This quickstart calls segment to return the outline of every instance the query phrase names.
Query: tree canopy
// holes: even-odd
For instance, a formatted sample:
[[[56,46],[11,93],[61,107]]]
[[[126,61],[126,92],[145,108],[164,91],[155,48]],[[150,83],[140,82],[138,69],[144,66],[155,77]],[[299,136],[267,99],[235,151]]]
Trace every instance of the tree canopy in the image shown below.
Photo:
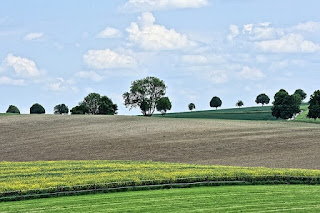
[[[71,114],[88,114],[89,112],[89,110],[87,106],[82,102],[80,102],[79,105],[74,107],[70,110]]]
[[[13,113],[20,114],[20,110],[15,106],[14,105],[10,105],[7,110],[6,113]]]
[[[272,115],[276,117],[276,118],[287,119],[291,118],[296,114],[300,112],[300,104],[301,103],[297,102],[296,97],[295,95],[289,95],[288,92],[282,89],[280,91],[275,94],[274,99],[273,106],[271,109],[272,111]]]
[[[320,90],[315,91],[312,95],[311,95],[309,103],[310,104],[308,108],[309,110],[307,117],[312,118],[316,120],[318,118],[320,118]]]
[[[191,110],[191,111],[196,108],[195,104],[194,103],[190,103],[188,106],[189,110]]]
[[[258,104],[262,104],[263,107],[265,104],[269,104],[270,100],[270,99],[266,94],[262,93],[263,94],[259,94],[256,98],[255,102]]]
[[[171,110],[172,106],[172,104],[169,98],[167,97],[163,97],[161,98],[157,101],[156,106],[157,111],[161,112],[163,116],[165,113],[166,115],[167,110]]]
[[[301,89],[297,89],[294,94],[296,94],[300,96],[301,97],[301,101],[303,101],[307,96],[307,94]]]
[[[88,94],[84,99],[83,104],[85,104],[87,107],[89,111],[89,113],[94,115],[99,113],[100,101],[101,97],[100,94],[96,93],[92,93]]]
[[[69,112],[69,108],[64,104],[59,104],[55,106],[54,109],[54,114],[68,114]]]
[[[238,103],[237,101],[236,106],[241,107],[244,105],[243,101],[242,100],[238,100]]]
[[[30,114],[45,114],[45,110],[43,106],[37,103],[36,103],[32,105],[30,109]]]
[[[106,96],[102,96],[100,99],[99,107],[98,112],[98,114],[103,115],[112,115],[117,114],[118,107],[117,104],[114,104],[111,99]]]
[[[215,96],[211,99],[210,103],[210,107],[215,107],[217,109],[219,107],[221,107],[222,103],[221,99],[219,97]]]
[[[152,116],[156,108],[156,106],[159,100],[165,95],[166,91],[166,86],[164,82],[158,78],[149,76],[145,78],[132,82],[130,89],[130,91],[123,94],[124,102],[125,106],[130,108],[131,109],[139,106],[141,111],[144,116]]]

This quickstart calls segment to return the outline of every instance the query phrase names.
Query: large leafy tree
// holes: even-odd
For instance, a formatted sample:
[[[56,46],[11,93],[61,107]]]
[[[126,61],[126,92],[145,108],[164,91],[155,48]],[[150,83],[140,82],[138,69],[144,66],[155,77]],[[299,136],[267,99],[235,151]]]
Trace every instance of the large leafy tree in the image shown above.
[[[100,101],[101,97],[100,94],[96,93],[91,93],[87,95],[84,99],[83,103],[88,107],[89,113],[94,115],[99,113]]]
[[[156,108],[156,106],[159,100],[165,95],[166,91],[166,86],[164,82],[158,78],[149,76],[145,78],[132,82],[130,89],[130,91],[123,94],[124,102],[124,103],[126,107],[130,107],[130,109],[137,107],[139,107],[141,111],[144,116],[152,116]]]
[[[221,107],[222,103],[221,99],[219,97],[215,96],[211,99],[210,103],[210,107],[215,107],[217,109],[219,107]]]
[[[307,96],[307,94],[301,89],[297,89],[294,94],[299,95],[301,97],[301,101],[303,101]]]
[[[289,95],[288,92],[282,89],[280,91],[275,94],[274,99],[272,110],[272,115],[276,117],[276,118],[287,119],[291,118],[296,114],[300,112],[300,103],[297,102],[296,97],[295,95]]]
[[[79,105],[74,107],[70,110],[71,114],[88,114],[89,112],[89,110],[87,106],[82,102],[80,102]]]
[[[312,118],[316,120],[318,118],[320,118],[320,90],[315,91],[312,95],[311,95],[309,103],[310,104],[308,108],[309,110],[307,117]]]
[[[37,103],[36,103],[32,105],[30,109],[30,114],[45,114],[45,110],[43,106]]]
[[[263,107],[264,105],[269,103],[270,101],[270,99],[266,94],[262,93],[263,94],[259,94],[256,98],[255,102],[258,104],[262,104]]]
[[[19,109],[15,106],[14,105],[10,105],[7,110],[6,113],[13,113],[20,114],[20,113]]]
[[[54,109],[54,114],[68,114],[69,112],[69,108],[64,104],[59,104],[55,106]]]
[[[240,107],[239,108],[243,106],[244,104],[242,100],[239,100],[236,104],[236,106]]]
[[[190,103],[188,106],[189,110],[191,111],[196,108],[195,104],[194,103]]]
[[[171,110],[172,106],[172,104],[169,98],[167,97],[163,97],[161,98],[157,101],[156,106],[157,111],[161,112],[163,116],[165,113],[166,115],[167,110]]]

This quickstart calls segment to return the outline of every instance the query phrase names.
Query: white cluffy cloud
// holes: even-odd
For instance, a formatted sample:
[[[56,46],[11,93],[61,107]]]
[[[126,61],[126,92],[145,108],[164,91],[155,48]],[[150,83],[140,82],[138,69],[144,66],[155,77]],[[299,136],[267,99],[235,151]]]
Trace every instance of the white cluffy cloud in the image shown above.
[[[255,45],[263,51],[267,52],[284,53],[300,53],[298,52],[306,53],[310,53],[318,51],[320,51],[320,45],[315,43],[311,41],[305,40],[303,36],[299,34],[295,34],[291,33],[284,36],[278,39],[255,42]]]
[[[120,30],[119,30],[115,28],[108,27],[106,28],[97,35],[97,38],[117,38],[121,37],[121,33]]]
[[[63,78],[57,78],[54,82],[50,83],[49,82],[48,89],[55,92],[63,92],[67,91],[78,92],[78,89],[75,85],[74,87],[74,82],[71,80],[66,80]]]
[[[187,35],[176,32],[175,29],[167,29],[165,26],[154,24],[155,18],[152,13],[146,12],[139,17],[139,23],[134,22],[126,29],[129,34],[129,40],[131,43],[136,45],[143,49],[148,50],[156,51],[167,50],[171,50],[184,49],[196,46],[196,43],[188,39]]]
[[[9,85],[20,86],[25,84],[24,80],[22,79],[13,79],[5,76],[1,76],[3,77],[0,77],[0,85]]]
[[[35,62],[26,58],[21,57],[19,56],[15,56],[11,54],[9,54],[3,62],[4,66],[7,67],[12,68],[18,77],[38,77],[40,74],[40,72],[38,68],[37,67]]]
[[[300,23],[297,25],[293,27],[293,29],[302,31],[313,32],[320,31],[320,22],[318,22],[308,21],[310,22]]]
[[[264,78],[265,76],[260,70],[255,68],[251,68],[247,66],[244,66],[241,71],[241,72],[238,73],[239,77],[243,79],[254,80],[259,80]]]
[[[135,59],[132,57],[128,55],[120,54],[109,49],[104,49],[106,50],[89,50],[83,57],[85,63],[90,67],[96,69],[102,69],[121,68],[130,68],[135,67],[137,63]]]
[[[164,10],[175,9],[194,8],[198,8],[203,7],[208,5],[208,0],[130,0],[121,8],[125,11],[132,12],[144,12],[149,11]]]
[[[31,33],[27,34],[24,38],[24,40],[30,41],[33,40],[37,40],[43,37],[44,35],[44,33]]]

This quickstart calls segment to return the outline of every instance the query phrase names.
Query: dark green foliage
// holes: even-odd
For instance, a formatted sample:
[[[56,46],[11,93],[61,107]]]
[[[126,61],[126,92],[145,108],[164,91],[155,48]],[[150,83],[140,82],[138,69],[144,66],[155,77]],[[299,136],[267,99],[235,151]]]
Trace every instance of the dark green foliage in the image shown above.
[[[254,101],[258,104],[262,104],[263,107],[264,105],[269,103],[270,102],[270,98],[265,94],[263,93],[259,95],[255,98],[257,99]]]
[[[42,105],[41,105],[37,103],[33,105],[32,105],[30,109],[30,114],[45,114],[45,110]]]
[[[163,97],[161,98],[157,101],[156,106],[157,111],[161,112],[163,115],[166,114],[167,110],[171,110],[172,106],[171,102],[168,97]]]
[[[89,110],[87,106],[82,102],[80,102],[79,105],[74,107],[70,110],[71,114],[88,114],[89,112]]]
[[[216,109],[222,105],[222,102],[220,98],[216,96],[215,96],[211,99],[210,103],[210,107],[215,107]]]
[[[100,96],[100,94],[96,93],[91,93],[85,97],[83,102],[80,102],[78,106],[74,107],[71,111],[72,114],[83,114],[104,115],[112,115],[117,114],[117,112],[118,108],[116,104],[113,104],[112,100],[106,96]]]
[[[289,95],[288,92],[282,89],[280,91],[276,93],[274,99],[273,106],[271,109],[272,111],[272,115],[276,117],[276,118],[287,119],[291,118],[296,114],[300,112],[300,103],[297,102],[297,96],[295,95]]]
[[[301,89],[297,89],[294,94],[296,94],[300,96],[301,97],[301,101],[303,101],[307,96],[307,94]]]
[[[20,113],[19,109],[15,106],[14,105],[10,105],[7,110],[6,113],[11,113],[20,114]]]
[[[236,103],[236,106],[241,107],[245,104],[242,102],[244,101],[240,100]]]
[[[123,96],[125,103],[124,103],[126,107],[130,107],[130,109],[135,108],[133,107],[138,107],[142,110],[141,111],[144,116],[152,116],[156,108],[157,102],[165,95],[166,91],[166,86],[164,82],[158,78],[154,77],[146,77],[146,78],[134,81],[131,85],[130,90],[130,91],[123,94]]]
[[[117,112],[118,108],[116,104],[113,104],[112,100],[110,99],[106,96],[102,96],[100,99],[98,114],[103,115],[112,115],[117,114]]]
[[[318,118],[320,118],[320,90],[315,91],[312,95],[311,95],[309,103],[310,104],[308,108],[309,108],[309,111],[307,116],[308,118],[312,118],[316,120]]]
[[[54,108],[54,114],[68,114],[69,112],[69,108],[64,104],[58,104],[60,105],[56,105]]]
[[[195,104],[194,103],[190,103],[188,106],[189,110],[191,110],[191,111],[196,108]]]

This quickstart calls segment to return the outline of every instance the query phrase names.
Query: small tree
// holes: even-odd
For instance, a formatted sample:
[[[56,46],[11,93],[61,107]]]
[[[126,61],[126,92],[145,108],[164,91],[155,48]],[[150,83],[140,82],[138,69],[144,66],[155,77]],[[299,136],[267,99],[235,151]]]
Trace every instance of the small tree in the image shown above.
[[[56,105],[54,108],[54,114],[68,114],[69,112],[69,108],[64,104],[58,104],[60,105]]]
[[[171,102],[168,97],[164,97],[160,98],[157,102],[156,105],[157,112],[158,111],[162,113],[162,115],[165,115],[167,111],[167,110],[171,110],[172,106]]]
[[[134,81],[131,85],[130,90],[130,91],[123,94],[124,102],[125,106],[130,108],[131,109],[135,107],[140,107],[141,111],[144,116],[152,116],[156,108],[157,102],[165,95],[166,91],[166,86],[164,82],[158,78],[154,77],[146,77],[146,78]]]
[[[196,107],[194,103],[190,103],[188,106],[189,110],[191,111],[195,109]]]
[[[263,107],[265,104],[269,104],[270,100],[270,99],[266,94],[262,93],[263,94],[258,95],[256,98],[255,102],[258,104],[262,104]]]
[[[296,94],[300,96],[301,97],[301,101],[303,101],[307,96],[307,94],[301,89],[297,89],[294,94]]]
[[[210,107],[215,107],[217,111],[218,106],[219,107],[221,107],[222,103],[221,99],[219,97],[215,96],[211,99],[210,103]]]
[[[19,109],[15,106],[14,105],[10,105],[7,110],[6,113],[11,113],[20,114],[20,113]]]
[[[284,119],[288,119],[293,117],[293,115],[300,112],[300,105],[297,101],[295,95],[289,95],[288,92],[282,89],[280,91],[276,93],[274,98],[273,107],[271,108],[272,112],[272,115],[276,117],[277,119],[279,118]]]
[[[310,104],[308,108],[309,110],[307,117],[312,118],[316,120],[318,118],[320,118],[320,90],[315,91],[312,95],[311,95],[309,103]]]
[[[45,110],[42,105],[41,105],[37,103],[36,103],[32,105],[30,109],[30,114],[45,114]]]
[[[74,107],[70,110],[71,114],[84,114],[82,115],[87,114],[89,113],[89,108],[82,102],[80,102],[79,105]]]
[[[236,104],[236,106],[240,107],[239,108],[243,106],[244,104],[242,100],[239,100]]]
[[[117,114],[118,107],[117,104],[114,104],[111,99],[106,96],[102,96],[100,99],[98,114],[103,115],[112,115]]]

